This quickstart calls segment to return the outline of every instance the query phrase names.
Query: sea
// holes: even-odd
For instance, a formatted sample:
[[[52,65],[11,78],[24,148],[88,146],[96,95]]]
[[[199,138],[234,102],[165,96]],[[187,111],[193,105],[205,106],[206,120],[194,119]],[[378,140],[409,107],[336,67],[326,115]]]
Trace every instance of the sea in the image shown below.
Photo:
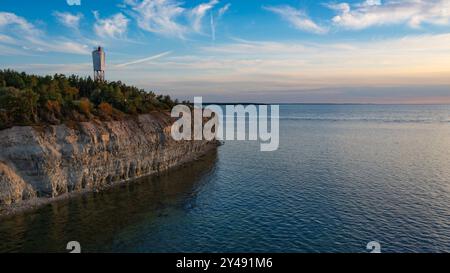
[[[280,138],[278,151],[262,152],[258,141],[226,141],[218,149],[193,162],[155,177],[142,178],[98,193],[91,193],[52,203],[40,208],[0,220],[0,252],[69,252],[66,248],[68,241],[79,241],[82,252],[268,252],[291,253],[368,252],[367,243],[375,241],[381,246],[381,252],[450,252],[450,105],[342,105],[280,104],[279,122]]]

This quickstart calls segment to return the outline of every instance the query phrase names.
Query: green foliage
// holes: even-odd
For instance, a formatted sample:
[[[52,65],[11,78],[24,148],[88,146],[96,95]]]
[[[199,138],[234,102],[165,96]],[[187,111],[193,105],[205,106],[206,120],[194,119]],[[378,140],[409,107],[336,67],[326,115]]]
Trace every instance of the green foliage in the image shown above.
[[[115,113],[114,117],[147,113],[154,110],[165,111],[171,109],[178,101],[173,102],[169,96],[156,95],[152,92],[147,92],[132,86],[128,86],[120,82],[108,82],[94,81],[90,77],[84,78],[73,75],[68,77],[60,74],[52,76],[41,76],[31,75],[10,70],[0,70],[0,129],[6,128],[17,125],[48,124],[57,124],[67,121],[84,121],[92,119],[108,117]]]
[[[2,112],[0,124],[4,126],[16,125],[28,125],[32,124],[36,122],[37,104],[38,99],[39,95],[35,93],[30,89],[19,90],[19,89],[12,87],[0,87],[0,111]]]

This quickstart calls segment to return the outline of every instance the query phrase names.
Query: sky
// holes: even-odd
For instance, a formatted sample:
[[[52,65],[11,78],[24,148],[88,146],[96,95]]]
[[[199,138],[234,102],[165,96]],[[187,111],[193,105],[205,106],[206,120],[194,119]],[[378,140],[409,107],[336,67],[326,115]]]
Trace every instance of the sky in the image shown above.
[[[26,0],[0,0],[0,69],[8,68],[40,75],[59,73],[92,76],[91,52],[98,44],[105,48],[107,59],[106,79],[113,81],[120,80],[128,84],[181,99],[193,100],[193,96],[203,96],[203,101],[218,102],[245,102],[362,103],[450,103],[450,0],[227,0]]]

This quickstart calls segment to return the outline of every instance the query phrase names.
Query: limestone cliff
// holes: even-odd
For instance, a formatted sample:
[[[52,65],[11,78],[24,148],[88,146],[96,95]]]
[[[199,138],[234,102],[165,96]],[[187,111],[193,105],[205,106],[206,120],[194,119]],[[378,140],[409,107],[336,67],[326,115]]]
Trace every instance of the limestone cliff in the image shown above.
[[[175,141],[171,138],[170,131],[172,120],[168,114],[162,113],[154,113],[118,121],[101,121],[83,122],[70,127],[63,125],[56,125],[41,127],[15,127],[0,131],[0,204],[4,206],[37,197],[55,197],[66,193],[87,190],[99,190],[114,183],[152,174],[166,170],[171,167],[193,159],[216,146],[216,142],[200,141]]]

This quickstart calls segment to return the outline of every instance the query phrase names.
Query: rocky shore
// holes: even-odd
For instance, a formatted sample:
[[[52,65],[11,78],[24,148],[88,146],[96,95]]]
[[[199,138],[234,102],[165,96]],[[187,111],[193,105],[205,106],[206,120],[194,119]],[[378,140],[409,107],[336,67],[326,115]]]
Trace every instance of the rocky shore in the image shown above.
[[[99,121],[83,122],[71,125],[52,125],[40,127],[23,126],[0,130],[0,216],[10,214],[20,210],[41,205],[56,200],[84,192],[99,191],[112,185],[165,171],[172,167],[191,161],[217,147],[217,143],[213,141],[177,141],[173,140],[170,133],[173,120],[168,113],[157,112],[117,121]]]

